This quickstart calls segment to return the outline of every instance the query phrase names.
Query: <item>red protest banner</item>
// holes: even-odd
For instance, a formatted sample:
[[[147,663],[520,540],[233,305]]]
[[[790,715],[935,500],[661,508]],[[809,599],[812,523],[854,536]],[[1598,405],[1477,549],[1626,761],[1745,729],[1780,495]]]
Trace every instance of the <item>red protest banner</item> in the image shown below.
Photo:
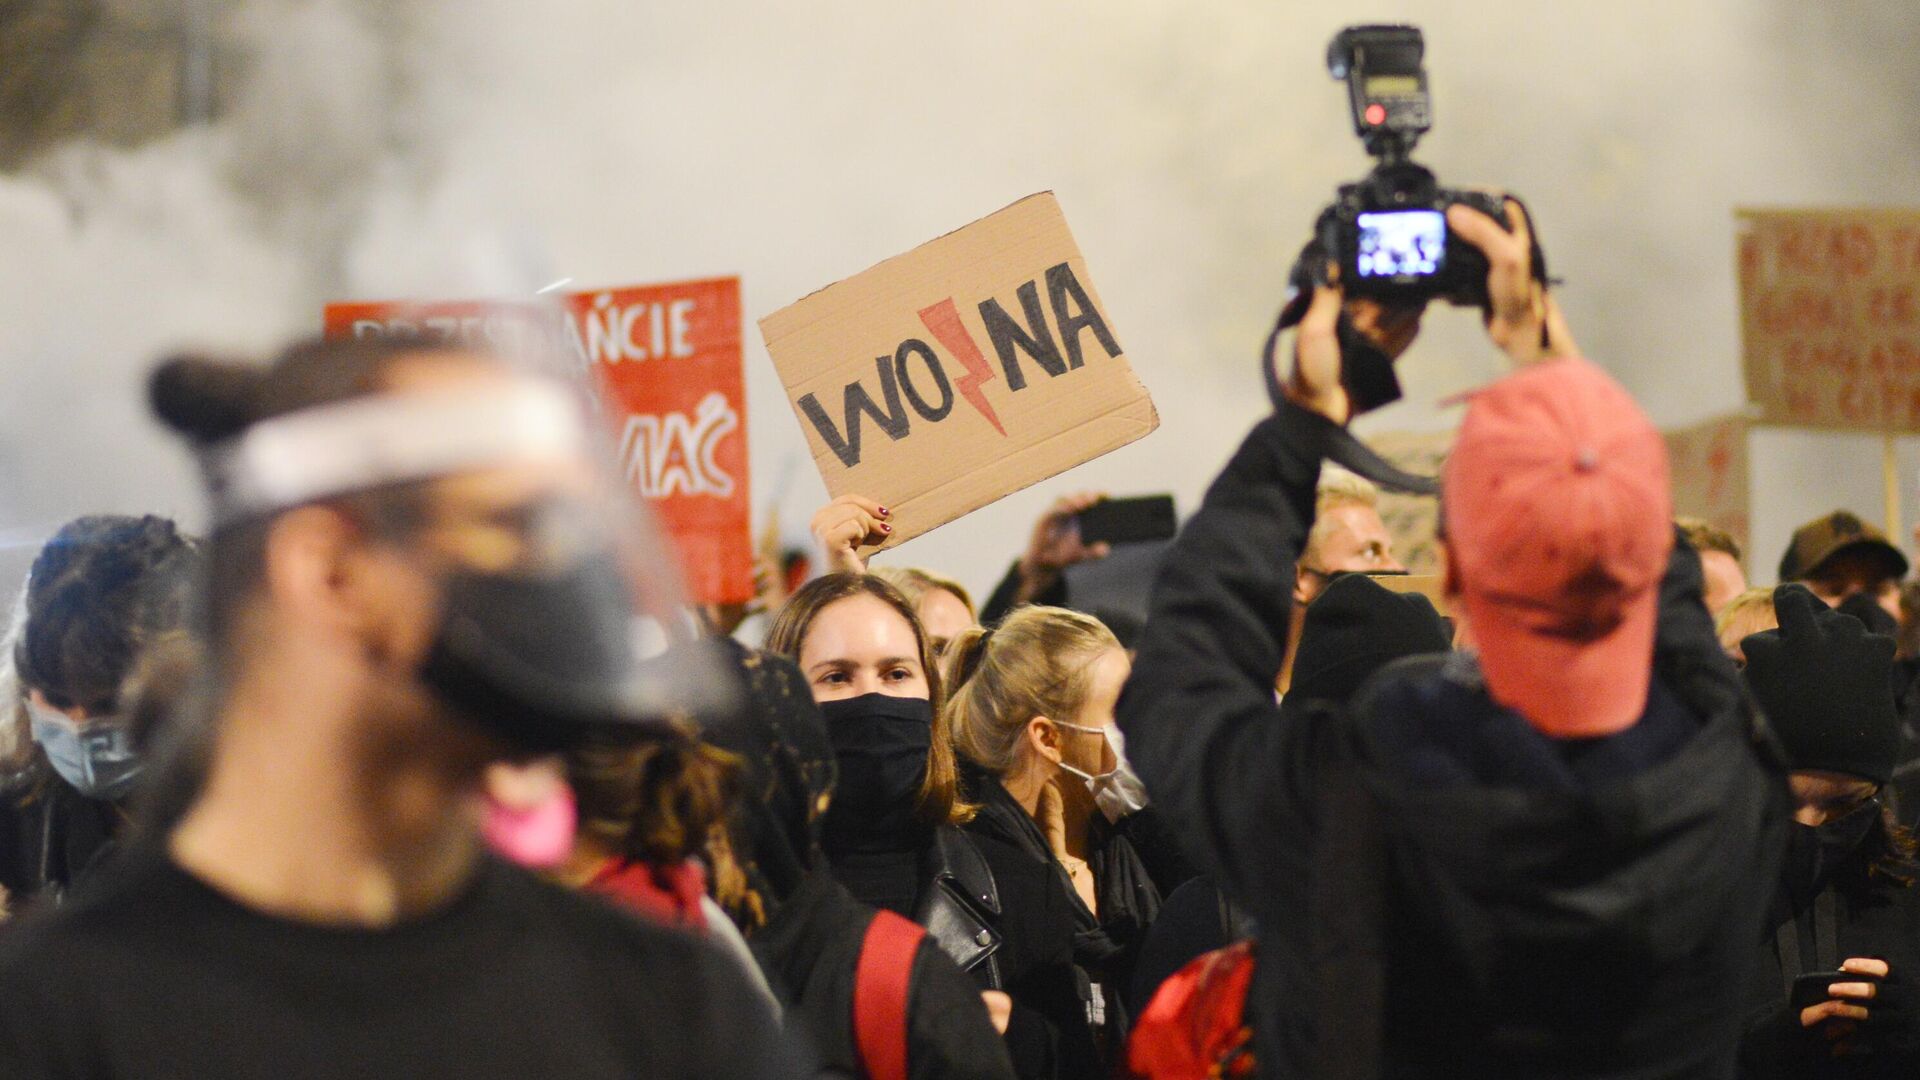
[[[578,292],[558,297],[559,311],[528,301],[414,301],[328,304],[323,330],[330,339],[412,333],[510,350],[531,344],[555,347],[593,375],[594,386],[613,431],[622,476],[650,504],[660,524],[678,546],[688,598],[703,603],[743,603],[754,596],[738,278],[725,278]]]
[[[622,475],[649,500],[680,548],[689,596],[705,603],[747,602],[754,594],[738,278],[725,278],[577,293],[564,298],[571,341],[597,373],[607,413],[615,421]]]
[[[1861,209],[1738,211],[1738,263],[1746,386],[1749,399],[1759,405],[1766,423],[1907,433],[1920,432],[1920,209]]]

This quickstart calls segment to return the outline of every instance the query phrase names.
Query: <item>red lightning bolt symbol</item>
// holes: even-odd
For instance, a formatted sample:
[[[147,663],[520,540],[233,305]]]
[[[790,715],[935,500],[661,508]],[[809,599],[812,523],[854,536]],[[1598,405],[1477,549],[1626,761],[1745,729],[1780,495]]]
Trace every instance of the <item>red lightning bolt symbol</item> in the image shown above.
[[[919,318],[936,340],[958,359],[966,372],[955,381],[960,395],[985,417],[1003,437],[1007,434],[994,410],[981,389],[982,385],[996,377],[977,345],[963,326],[953,300],[949,298],[918,311]]]

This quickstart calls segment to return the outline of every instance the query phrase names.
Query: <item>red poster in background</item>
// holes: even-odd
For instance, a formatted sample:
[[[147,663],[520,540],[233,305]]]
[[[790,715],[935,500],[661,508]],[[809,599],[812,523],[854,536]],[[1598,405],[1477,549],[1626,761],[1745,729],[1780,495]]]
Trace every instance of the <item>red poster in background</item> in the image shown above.
[[[689,596],[705,603],[745,602],[754,595],[738,278],[727,278],[576,293],[565,298],[571,340],[597,374],[607,414],[614,420],[622,475],[649,500],[680,548]]]
[[[694,602],[737,603],[754,595],[738,278],[729,278],[596,290],[559,296],[559,326],[552,308],[524,301],[445,301],[330,304],[325,310],[325,333],[328,338],[378,336],[391,332],[419,333],[508,349],[534,341],[557,346],[584,370],[591,370],[604,412],[611,423],[622,477],[649,502],[658,521],[679,548],[687,594]]]

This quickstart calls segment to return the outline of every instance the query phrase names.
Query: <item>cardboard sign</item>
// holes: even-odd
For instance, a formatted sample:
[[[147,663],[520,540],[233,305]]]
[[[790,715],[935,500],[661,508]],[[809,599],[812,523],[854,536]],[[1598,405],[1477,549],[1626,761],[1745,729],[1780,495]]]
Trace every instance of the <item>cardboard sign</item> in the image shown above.
[[[1739,211],[1738,256],[1745,376],[1749,400],[1758,404],[1767,423],[1908,433],[1920,432],[1920,209]]]
[[[678,547],[688,597],[696,602],[738,603],[754,596],[738,278],[718,279],[580,292],[559,296],[557,306],[524,301],[465,301],[332,304],[325,311],[327,337],[364,337],[405,331],[512,351],[535,342],[571,359],[580,373],[589,373],[618,448],[620,473],[649,504],[661,526]]]
[[[1701,518],[1733,536],[1743,550],[1749,550],[1751,531],[1749,421],[1738,415],[1728,415],[1665,433],[1671,466],[1671,482],[1676,515]]]
[[[1436,545],[1439,500],[1433,496],[1398,493],[1383,490],[1380,495],[1379,514],[1393,539],[1396,558],[1414,575],[1438,574],[1440,563]],[[1455,440],[1455,431],[1429,433],[1391,433],[1365,438],[1366,443],[1399,469],[1421,476],[1438,476]]]
[[[1369,575],[1373,581],[1390,591],[1403,594],[1418,594],[1425,597],[1442,617],[1452,617],[1450,601],[1445,592],[1441,576],[1437,574],[1412,574],[1406,575],[1379,574]]]
[[[811,295],[760,320],[760,329],[830,494],[859,493],[892,510],[890,544],[903,542],[1020,489],[1132,442],[1159,426],[1153,403],[1129,365],[1053,194],[1040,193]]]

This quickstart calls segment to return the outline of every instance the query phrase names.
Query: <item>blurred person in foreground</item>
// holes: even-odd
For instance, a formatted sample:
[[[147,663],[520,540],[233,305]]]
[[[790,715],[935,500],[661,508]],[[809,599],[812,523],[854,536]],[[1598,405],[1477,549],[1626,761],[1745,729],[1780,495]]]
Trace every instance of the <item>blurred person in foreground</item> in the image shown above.
[[[1682,517],[1676,521],[1688,544],[1700,558],[1705,583],[1704,600],[1710,613],[1717,617],[1728,603],[1747,590],[1748,585],[1742,562],[1743,554],[1739,544],[1730,533],[1700,518]]]
[[[181,358],[161,366],[150,385],[155,411],[198,450],[213,504],[206,600],[214,696],[211,758],[184,816],[149,844],[130,848],[56,910],[23,921],[0,940],[0,1074],[12,1080],[75,1076],[148,1077],[768,1077],[789,1075],[793,1063],[773,1018],[739,973],[697,939],[649,926],[486,855],[478,831],[479,792],[487,763],[651,727],[678,695],[641,676],[633,637],[642,555],[622,546],[579,400],[562,387],[453,346],[394,340],[293,346],[268,369]]]
[[[780,1006],[737,926],[713,895],[707,867],[717,867],[717,876],[738,874],[723,833],[740,797],[738,760],[675,724],[649,739],[597,740],[569,749],[564,756],[564,778],[560,784],[578,826],[549,866],[550,876],[574,888],[600,895],[655,921],[704,937],[736,963],[777,1014]],[[517,850],[531,853],[524,843]]]
[[[1309,248],[1310,290],[1292,350],[1272,349],[1267,377],[1277,413],[1254,428],[1183,531],[1163,569],[1119,722],[1149,789],[1232,899],[1248,907],[1260,929],[1247,1009],[1259,1074],[1271,1077],[1727,1077],[1739,1042],[1742,983],[1765,914],[1756,902],[1778,874],[1787,796],[1782,773],[1756,746],[1757,725],[1704,609],[1699,561],[1675,541],[1663,439],[1623,389],[1578,354],[1556,305],[1534,275],[1529,221],[1510,199],[1507,227],[1464,205],[1446,212],[1452,233],[1488,256],[1486,331],[1519,370],[1475,395],[1445,470],[1441,521],[1448,547],[1446,590],[1472,626],[1480,651],[1406,660],[1381,673],[1347,710],[1321,707],[1282,717],[1271,690],[1289,626],[1295,560],[1314,523],[1314,485],[1328,456],[1388,479],[1393,471],[1353,440],[1342,321],[1389,360],[1413,341],[1419,314],[1344,298],[1331,269]]]
[[[1899,582],[1908,570],[1908,560],[1886,537],[1881,530],[1849,511],[1837,510],[1796,529],[1779,565],[1778,578],[1781,583],[1801,582],[1827,605],[1839,609],[1855,596],[1863,598],[1858,603],[1880,607],[1896,625],[1900,617]]]
[[[41,549],[30,570],[0,652],[0,914],[36,898],[57,902],[113,845],[128,820],[128,803],[145,765],[131,720],[132,680],[144,655],[162,639],[186,634],[188,604],[198,557],[198,542],[182,535],[171,521],[153,516],[95,515],[68,522]]]
[[[1802,586],[1790,583],[1776,590],[1779,627],[1746,638],[1744,677],[1787,753],[1796,805],[1787,861],[1770,908],[1770,928],[1749,986],[1747,1026],[1740,1059],[1743,1078],[1888,1078],[1920,1076],[1920,893],[1913,832],[1898,824],[1884,796],[1899,750],[1899,726],[1887,677],[1895,652],[1892,638],[1870,633],[1857,619],[1829,610]],[[1844,971],[1801,998],[1795,991],[1796,978]]]

